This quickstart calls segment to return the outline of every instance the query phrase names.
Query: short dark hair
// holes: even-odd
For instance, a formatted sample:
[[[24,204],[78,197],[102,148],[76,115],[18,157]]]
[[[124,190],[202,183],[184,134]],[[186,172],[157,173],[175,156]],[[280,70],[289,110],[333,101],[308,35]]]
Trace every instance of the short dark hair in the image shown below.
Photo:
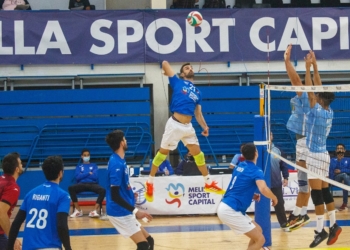
[[[90,155],[90,153],[89,149],[85,148],[83,150],[82,148],[81,155],[82,155],[86,152],[88,152]]]
[[[188,65],[192,65],[188,62],[186,63],[185,63],[181,66],[180,70],[180,74],[183,73],[183,68]]]
[[[319,92],[318,95],[320,99],[321,97],[322,101],[323,99],[324,105],[328,106],[333,102],[335,98],[335,94],[332,92]]]
[[[47,180],[49,181],[56,180],[58,177],[61,170],[62,172],[64,167],[62,158],[59,156],[48,156],[44,161],[42,165],[42,169]]]
[[[342,146],[345,150],[346,149],[345,145],[341,143],[339,143],[336,145],[336,149],[338,146]]]
[[[14,174],[17,167],[19,167],[18,159],[20,158],[20,154],[16,152],[14,152],[7,154],[3,159],[2,163],[2,167],[4,174],[14,175],[12,174]]]
[[[120,144],[124,139],[124,132],[121,130],[114,130],[107,135],[105,139],[106,142],[110,147],[113,151],[113,152],[119,149],[120,145]]]
[[[254,160],[255,157],[256,147],[254,144],[255,143],[246,143],[243,147],[242,149],[242,153],[245,159],[248,160]]]

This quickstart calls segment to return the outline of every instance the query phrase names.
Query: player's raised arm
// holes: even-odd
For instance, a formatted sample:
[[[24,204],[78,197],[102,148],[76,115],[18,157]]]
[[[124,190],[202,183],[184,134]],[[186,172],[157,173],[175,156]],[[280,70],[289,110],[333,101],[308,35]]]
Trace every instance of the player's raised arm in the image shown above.
[[[310,49],[310,54],[312,59],[312,63],[314,71],[313,82],[314,80],[314,85],[318,86],[321,85],[322,85],[322,83],[318,70],[318,68],[316,60],[315,53],[311,50]]]
[[[304,59],[305,61],[306,72],[305,79],[305,85],[308,86],[312,86],[311,76],[310,69],[312,62],[313,62],[312,55],[311,53],[308,53]],[[312,108],[315,106],[316,102],[316,97],[314,93],[312,92],[307,92],[310,105],[310,108]]]
[[[169,77],[173,77],[175,74],[175,73],[171,67],[168,61],[163,61],[162,64],[162,68],[164,72],[164,76],[165,75]]]
[[[303,85],[301,80],[295,69],[292,64],[290,60],[291,51],[292,49],[292,45],[290,44],[287,48],[284,54],[284,58],[286,70],[289,77],[292,85],[295,86],[301,86]],[[302,93],[301,92],[297,92],[298,96],[301,96]]]

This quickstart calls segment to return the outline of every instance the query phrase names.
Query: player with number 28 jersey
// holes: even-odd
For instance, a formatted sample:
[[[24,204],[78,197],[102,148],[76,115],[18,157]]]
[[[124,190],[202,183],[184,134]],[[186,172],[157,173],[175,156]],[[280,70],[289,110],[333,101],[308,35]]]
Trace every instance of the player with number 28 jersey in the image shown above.
[[[60,188],[58,184],[48,181],[43,184],[30,191],[26,196],[20,208],[22,210],[26,212],[26,219],[24,231],[23,249],[27,249],[54,248],[62,248],[62,243],[58,235],[56,215],[60,212],[69,213],[70,205],[70,199],[69,194]]]

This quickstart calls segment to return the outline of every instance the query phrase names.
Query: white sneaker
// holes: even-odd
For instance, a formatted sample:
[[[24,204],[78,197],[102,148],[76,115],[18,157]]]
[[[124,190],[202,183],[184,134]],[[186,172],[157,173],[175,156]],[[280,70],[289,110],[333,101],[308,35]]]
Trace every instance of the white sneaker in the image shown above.
[[[89,213],[89,217],[94,218],[100,217],[100,216],[95,209],[94,211],[92,211]]]
[[[82,217],[83,215],[82,209],[81,211],[80,211],[76,209],[74,209],[74,211],[70,216],[71,218]]]

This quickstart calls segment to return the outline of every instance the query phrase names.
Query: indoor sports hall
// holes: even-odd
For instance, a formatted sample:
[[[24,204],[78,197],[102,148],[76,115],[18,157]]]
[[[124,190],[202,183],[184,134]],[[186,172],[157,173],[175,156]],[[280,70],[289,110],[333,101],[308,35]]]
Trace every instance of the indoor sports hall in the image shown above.
[[[231,160],[241,153],[241,144],[254,142],[259,156],[256,164],[263,171],[267,185],[271,185],[271,162],[275,159],[288,168],[286,182],[281,189],[287,219],[295,209],[300,186],[298,170],[328,185],[326,200],[333,198],[336,223],[342,230],[334,244],[330,245],[323,241],[313,249],[350,250],[350,206],[347,202],[350,178],[350,120],[350,46],[349,29],[350,1],[272,1],[250,1],[226,0],[224,8],[213,0],[141,0],[90,0],[91,11],[68,9],[69,1],[28,0],[31,7],[18,4],[17,11],[0,10],[0,114],[0,164],[6,155],[12,152],[19,152],[24,172],[17,180],[20,191],[18,201],[9,219],[13,222],[28,192],[46,181],[41,167],[48,156],[57,155],[62,157],[64,164],[63,178],[58,186],[66,192],[76,183],[75,170],[83,163],[82,150],[87,148],[91,156],[90,161],[98,166],[97,184],[108,190],[108,164],[112,151],[105,141],[106,135],[115,130],[123,130],[128,146],[125,153],[130,188],[136,195],[135,208],[153,215],[153,220],[147,223],[140,219],[140,223],[154,239],[154,249],[161,250],[181,249],[190,250],[247,249],[249,238],[235,233],[217,217],[217,209],[224,196],[205,191],[201,174],[196,170],[176,172],[181,161],[188,161],[188,150],[181,140],[167,158],[175,173],[169,176],[165,171],[157,172],[154,182],[154,199],[151,203],[145,196],[152,161],[160,147],[166,123],[173,114],[171,110],[174,91],[162,67],[164,61],[169,62],[174,73],[180,76],[183,63],[190,62],[194,73],[193,83],[201,97],[200,102],[201,110],[209,131],[208,137],[202,135],[203,128],[194,115],[192,122],[211,179],[225,190],[229,189],[236,170],[230,169]],[[315,231],[319,226],[320,211],[324,209],[324,229],[328,232],[334,217],[329,206],[319,207],[322,202],[313,193],[306,205],[310,221],[299,227],[282,229],[270,200],[261,196],[261,200],[251,202],[246,214],[261,226],[266,241],[262,249],[285,250],[305,250],[314,240]],[[102,203],[101,216],[91,219],[89,213],[95,206],[97,194],[83,191],[77,195],[83,216],[73,218],[68,216],[69,234],[72,249],[130,250],[138,248],[131,239],[120,234],[108,219],[105,198]],[[313,150],[310,145],[315,137],[321,138],[323,152],[328,158],[313,157],[316,166],[303,168],[298,163],[297,143],[300,135],[289,128],[288,121],[296,109],[291,101],[299,93],[308,97],[302,105],[317,106],[321,92],[335,97],[326,109],[333,114],[321,137],[311,125],[304,136],[308,144],[304,149]],[[344,146],[342,166],[336,165],[339,145]],[[181,92],[185,95],[194,89],[184,87]],[[24,223],[17,238],[22,242]],[[305,110],[304,119],[310,121],[309,112]],[[281,153],[274,153],[272,145],[276,145]],[[292,47],[286,60],[286,48]],[[74,212],[73,202],[68,215]],[[313,116],[314,121],[323,117]]]

